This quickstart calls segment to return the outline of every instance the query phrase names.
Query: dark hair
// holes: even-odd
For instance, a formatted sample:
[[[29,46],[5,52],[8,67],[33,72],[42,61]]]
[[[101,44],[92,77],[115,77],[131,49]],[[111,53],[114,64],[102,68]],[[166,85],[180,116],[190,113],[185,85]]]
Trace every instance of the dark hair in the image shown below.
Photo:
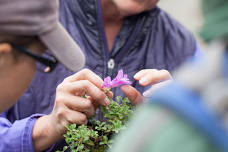
[[[8,43],[12,43],[22,46],[26,47],[27,46],[36,41],[39,41],[39,38],[36,36],[11,36],[1,35],[0,38],[0,43],[6,43],[4,42]]]
[[[40,41],[38,37],[36,36],[15,36],[1,35],[0,38],[0,43],[12,43],[26,48],[30,45],[36,42],[39,42]],[[22,55],[20,54],[23,54],[18,51],[13,51],[12,53],[16,61],[18,58],[18,56]]]

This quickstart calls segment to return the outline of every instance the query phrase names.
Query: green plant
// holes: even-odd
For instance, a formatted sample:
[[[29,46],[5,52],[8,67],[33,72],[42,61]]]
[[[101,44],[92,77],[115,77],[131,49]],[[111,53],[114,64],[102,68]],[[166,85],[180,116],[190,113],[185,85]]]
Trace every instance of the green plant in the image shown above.
[[[79,126],[75,124],[70,125],[66,126],[68,131],[67,132],[64,136],[66,142],[68,146],[65,146],[62,151],[58,152],[63,152],[67,150],[69,150],[73,152],[103,152],[107,150],[107,148],[111,148],[112,140],[113,135],[126,128],[126,123],[131,115],[133,111],[133,107],[127,98],[122,99],[121,97],[117,97],[115,102],[111,98],[110,101],[110,105],[106,107],[100,107],[100,110],[103,116],[103,117],[102,121],[95,120],[94,118],[90,119],[88,125],[83,125]]]

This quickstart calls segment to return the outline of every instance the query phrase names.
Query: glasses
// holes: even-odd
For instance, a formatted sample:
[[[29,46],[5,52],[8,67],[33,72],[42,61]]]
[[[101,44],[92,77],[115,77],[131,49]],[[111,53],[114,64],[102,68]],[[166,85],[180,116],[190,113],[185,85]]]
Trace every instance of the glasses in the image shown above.
[[[56,67],[58,62],[56,58],[52,55],[49,53],[45,53],[46,58],[40,55],[36,55],[38,54],[33,53],[27,49],[21,46],[14,44],[11,43],[12,47],[21,52],[22,53],[23,53],[31,57],[40,63],[37,68],[40,71],[44,73],[49,73],[53,71]]]

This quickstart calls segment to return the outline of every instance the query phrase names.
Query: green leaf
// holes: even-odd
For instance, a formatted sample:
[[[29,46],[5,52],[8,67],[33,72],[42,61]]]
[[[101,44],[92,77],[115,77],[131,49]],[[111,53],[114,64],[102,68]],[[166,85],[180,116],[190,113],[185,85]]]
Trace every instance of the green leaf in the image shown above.
[[[94,146],[94,142],[90,140],[85,143],[90,146]]]
[[[63,151],[66,151],[68,148],[68,146],[64,146],[63,149]]]
[[[95,120],[95,117],[89,119],[90,122],[88,126],[82,125],[71,124],[66,126],[67,130],[67,132],[64,136],[65,139],[69,150],[75,152],[90,152],[88,151],[95,152],[104,152],[107,147],[111,147],[112,141],[113,143],[112,139],[107,138],[114,136],[112,135],[117,133],[121,130],[126,128],[128,124],[126,124],[128,120],[132,114],[134,109],[130,102],[127,98],[121,99],[123,98],[118,96],[116,99],[116,103],[114,100],[110,99],[110,105],[105,107],[101,106],[99,107],[101,112],[102,117],[103,121],[99,121]]]
[[[82,151],[84,149],[84,145],[82,144],[77,147],[77,151]]]

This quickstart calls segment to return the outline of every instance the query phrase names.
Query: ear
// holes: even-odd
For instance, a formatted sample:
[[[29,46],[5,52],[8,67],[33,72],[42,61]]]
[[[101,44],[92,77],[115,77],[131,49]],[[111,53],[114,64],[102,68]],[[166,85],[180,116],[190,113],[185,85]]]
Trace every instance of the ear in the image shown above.
[[[8,43],[0,43],[0,54],[9,53],[12,49],[11,45]]]

